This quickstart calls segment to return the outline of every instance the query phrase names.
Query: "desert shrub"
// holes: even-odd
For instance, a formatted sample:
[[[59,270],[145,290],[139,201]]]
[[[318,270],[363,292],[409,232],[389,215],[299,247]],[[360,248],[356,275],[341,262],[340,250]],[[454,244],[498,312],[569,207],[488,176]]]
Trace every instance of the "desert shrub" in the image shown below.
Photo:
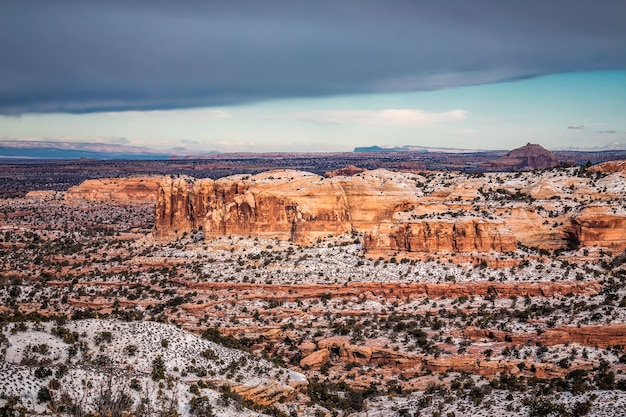
[[[98,345],[104,343],[108,344],[112,342],[113,338],[112,332],[108,331],[104,331],[102,332],[101,332],[96,336],[94,340],[97,346]]]
[[[165,367],[165,363],[162,357],[163,356],[158,356],[153,360],[152,365],[152,371],[151,375],[153,380],[156,381],[160,380],[165,378],[165,374],[166,370]]]
[[[218,358],[218,356],[214,350],[210,348],[208,348],[206,349],[200,353],[201,356],[209,360],[213,360]]]
[[[34,374],[36,378],[40,379],[44,379],[50,376],[52,376],[53,372],[48,368],[44,367],[40,367],[35,370]]]
[[[195,397],[191,400],[189,404],[190,408],[189,411],[190,415],[194,416],[203,417],[213,417],[214,415],[212,406],[209,400],[205,395],[201,397]]]
[[[41,403],[50,401],[52,399],[50,391],[46,386],[42,386],[38,391],[37,396],[37,401]]]
[[[133,356],[137,353],[138,349],[139,348],[135,345],[126,345],[124,348],[124,353],[128,356]]]
[[[247,338],[238,339],[232,336],[228,335],[224,335],[220,333],[219,329],[215,328],[207,328],[201,335],[202,338],[224,346],[229,348],[233,348],[248,351],[252,345],[252,340]]]
[[[529,416],[532,417],[571,417],[572,413],[565,404],[556,402],[551,399],[544,397],[530,397],[522,400],[523,404],[529,407]]]

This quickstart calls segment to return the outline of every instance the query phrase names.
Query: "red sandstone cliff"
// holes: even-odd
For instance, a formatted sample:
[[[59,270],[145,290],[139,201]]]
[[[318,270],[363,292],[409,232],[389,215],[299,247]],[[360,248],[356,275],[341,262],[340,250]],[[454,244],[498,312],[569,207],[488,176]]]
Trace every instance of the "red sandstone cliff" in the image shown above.
[[[157,205],[157,233],[160,237],[175,235],[195,229],[203,229],[206,237],[211,238],[228,235],[251,235],[290,240],[302,244],[310,243],[319,236],[341,234],[350,231],[350,216],[345,194],[340,186],[313,174],[294,171],[272,171],[250,177],[239,175],[213,180],[165,179],[159,191]]]
[[[626,216],[622,213],[614,212],[612,207],[608,206],[589,206],[582,210],[580,214],[573,217],[571,220],[575,236],[576,236],[580,245],[585,246],[592,246],[605,247],[613,249],[622,250],[626,249]]]
[[[288,240],[305,245],[313,243],[317,238],[355,231],[364,233],[363,247],[370,252],[464,253],[513,252],[519,244],[546,249],[564,249],[575,245],[604,247],[610,250],[626,249],[626,214],[622,207],[625,177],[617,172],[592,184],[591,179],[557,174],[499,185],[503,181],[496,177],[469,178],[461,176],[452,180],[442,180],[430,189],[427,184],[427,177],[413,174],[374,170],[347,176],[325,178],[310,173],[295,171],[271,171],[252,176],[238,175],[219,179],[163,178],[157,194],[156,233],[158,237],[174,237],[193,230],[203,230],[207,239],[230,235],[259,236]]]
[[[423,220],[401,224],[384,223],[377,228],[366,233],[364,243],[365,248],[376,249],[394,250],[413,252],[498,252],[511,252],[517,250],[517,240],[503,222],[492,222],[474,218],[451,221],[431,220]]]

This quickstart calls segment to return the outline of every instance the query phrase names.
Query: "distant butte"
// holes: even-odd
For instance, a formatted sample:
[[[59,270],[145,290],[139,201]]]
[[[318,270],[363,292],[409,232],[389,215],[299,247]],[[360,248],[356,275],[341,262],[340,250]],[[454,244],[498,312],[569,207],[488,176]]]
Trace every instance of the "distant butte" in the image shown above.
[[[501,157],[493,161],[484,163],[483,167],[488,170],[493,171],[511,171],[526,170],[545,169],[552,168],[559,165],[560,161],[555,155],[538,144],[534,144],[528,143],[527,145],[513,150]]]

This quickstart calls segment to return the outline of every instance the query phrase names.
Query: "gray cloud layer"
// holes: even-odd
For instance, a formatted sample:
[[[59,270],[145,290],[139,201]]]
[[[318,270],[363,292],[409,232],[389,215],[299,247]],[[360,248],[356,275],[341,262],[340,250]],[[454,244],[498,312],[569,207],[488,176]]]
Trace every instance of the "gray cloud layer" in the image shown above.
[[[553,0],[503,1],[499,0],[375,1],[368,0],[264,1],[122,1],[94,2],[66,0],[46,1],[3,0],[0,5],[0,113],[17,114],[28,112],[90,112],[107,110],[154,109],[234,104],[284,97],[307,97],[352,93],[426,90],[513,80],[560,72],[626,69],[626,3],[622,0]]]

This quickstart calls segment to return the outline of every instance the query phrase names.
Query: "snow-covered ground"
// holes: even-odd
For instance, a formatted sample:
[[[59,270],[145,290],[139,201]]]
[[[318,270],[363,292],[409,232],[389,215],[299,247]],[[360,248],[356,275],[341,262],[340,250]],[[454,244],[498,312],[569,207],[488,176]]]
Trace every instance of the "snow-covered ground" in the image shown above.
[[[368,400],[364,412],[356,413],[350,417],[401,417],[412,416],[497,417],[540,416],[557,416],[620,417],[626,415],[626,392],[620,391],[590,391],[575,395],[568,393],[563,393],[543,395],[536,392],[513,392],[501,390],[494,390],[479,401],[474,401],[468,391],[465,395],[459,395],[447,393],[434,393],[416,392],[406,397],[398,396],[385,396]],[[544,411],[551,409],[555,411],[540,414],[539,410]]]
[[[0,406],[13,398],[28,410],[43,413],[54,411],[73,402],[88,411],[94,411],[98,400],[111,382],[114,392],[125,393],[131,397],[135,409],[143,402],[160,409],[173,402],[180,415],[189,415],[189,403],[194,397],[189,388],[199,380],[211,388],[199,388],[199,394],[208,398],[216,415],[233,416],[249,416],[262,415],[224,399],[218,388],[224,386],[278,386],[288,394],[294,389],[290,385],[306,382],[304,375],[281,368],[263,359],[254,357],[243,351],[224,347],[171,325],[153,322],[128,322],[92,319],[68,322],[61,327],[51,323],[10,325],[4,329],[4,360],[0,362],[0,391],[3,395]],[[154,377],[155,361],[162,357],[163,373],[158,379]],[[42,399],[41,393],[45,386],[53,398],[49,401]]]

